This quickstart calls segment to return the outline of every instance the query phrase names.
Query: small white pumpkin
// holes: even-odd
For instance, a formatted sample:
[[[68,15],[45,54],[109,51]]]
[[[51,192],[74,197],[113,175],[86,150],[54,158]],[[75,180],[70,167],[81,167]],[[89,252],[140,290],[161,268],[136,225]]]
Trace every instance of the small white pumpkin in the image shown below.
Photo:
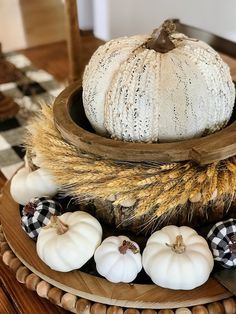
[[[205,239],[196,233],[198,232],[187,226],[176,227],[178,226],[169,225],[154,233],[150,237],[144,250],[142,260],[144,269],[155,284],[165,288],[185,290],[193,289],[203,284],[208,278],[214,266],[214,262],[212,254]]]
[[[110,236],[104,240],[100,246],[96,249],[94,257],[98,273],[105,277],[108,281],[116,283],[121,282],[129,283],[133,281],[142,268],[141,256],[138,244],[132,241],[126,236]]]
[[[65,213],[59,217],[53,216],[50,223],[46,227],[42,228],[38,236],[36,247],[38,256],[52,269],[63,272],[67,272],[81,267],[90,259],[101,242],[102,236],[102,228],[98,220],[86,212],[80,211],[70,212]]]
[[[99,47],[92,57],[84,72],[83,79],[83,103],[86,115],[96,132],[101,135],[108,135],[125,141],[152,142],[167,142],[192,138],[217,131],[226,125],[232,113],[235,99],[235,88],[233,84],[229,69],[218,53],[207,44],[199,40],[194,40],[174,31],[174,26],[169,22],[165,22],[162,27],[150,34],[114,39]]]
[[[58,186],[55,182],[53,177],[46,169],[40,168],[32,172],[29,168],[25,167],[19,170],[13,177],[11,181],[10,192],[13,199],[18,203],[22,205],[26,205],[32,198],[37,197],[48,196],[52,196],[56,194],[58,190]]]

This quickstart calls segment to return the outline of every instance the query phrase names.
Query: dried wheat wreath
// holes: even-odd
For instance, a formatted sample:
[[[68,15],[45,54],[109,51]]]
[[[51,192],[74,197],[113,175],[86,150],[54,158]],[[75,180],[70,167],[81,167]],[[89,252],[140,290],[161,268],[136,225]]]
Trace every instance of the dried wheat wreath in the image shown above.
[[[58,184],[62,186],[63,192],[73,197],[80,202],[96,200],[111,204],[113,212],[123,208],[121,217],[115,221],[116,225],[128,226],[134,230],[152,227],[152,229],[165,220],[174,218],[180,213],[184,219],[189,220],[196,216],[201,218],[201,223],[213,216],[219,219],[224,216],[230,205],[235,200],[236,178],[236,156],[212,164],[201,166],[190,161],[164,164],[146,163],[133,163],[99,159],[94,156],[82,153],[73,145],[66,142],[61,136],[54,124],[52,108],[44,104],[40,113],[30,124],[26,138],[26,148],[33,154],[37,153],[40,158],[40,165],[48,169],[54,176]],[[107,216],[106,208],[104,204],[99,211],[105,210],[101,216]],[[121,207],[126,204],[127,208]]]

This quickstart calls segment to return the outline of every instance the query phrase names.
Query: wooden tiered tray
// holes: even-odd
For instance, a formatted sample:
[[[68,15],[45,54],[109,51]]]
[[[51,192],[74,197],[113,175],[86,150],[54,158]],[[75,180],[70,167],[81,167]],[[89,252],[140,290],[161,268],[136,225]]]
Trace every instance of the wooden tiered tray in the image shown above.
[[[5,241],[3,237],[0,237],[3,256],[5,263],[15,270],[20,281],[28,283],[29,288],[36,290],[41,296],[46,297],[51,296],[52,301],[73,312],[78,313],[76,306],[77,302],[84,304],[88,301],[89,307],[96,303],[97,310],[93,313],[101,313],[105,314],[109,308],[111,313],[116,313],[118,308],[123,312],[122,307],[135,309],[135,313],[139,313],[137,309],[142,310],[144,314],[157,313],[146,309],[159,309],[161,313],[194,313],[194,309],[200,308],[198,305],[209,304],[205,307],[218,306],[223,311],[215,312],[201,312],[204,313],[231,313],[224,310],[224,302],[230,302],[234,304],[236,309],[236,304],[230,292],[227,290],[212,277],[202,286],[189,291],[178,291],[161,288],[152,284],[113,284],[102,278],[94,276],[78,270],[67,273],[63,273],[52,270],[38,258],[35,247],[35,242],[28,237],[22,229],[20,225],[20,220],[19,205],[12,200],[9,191],[10,182],[5,186],[0,205],[0,215],[3,233],[7,243]],[[170,310],[179,308],[192,308],[187,312]],[[161,311],[161,309],[170,309],[167,311]],[[41,290],[46,289],[47,293]]]

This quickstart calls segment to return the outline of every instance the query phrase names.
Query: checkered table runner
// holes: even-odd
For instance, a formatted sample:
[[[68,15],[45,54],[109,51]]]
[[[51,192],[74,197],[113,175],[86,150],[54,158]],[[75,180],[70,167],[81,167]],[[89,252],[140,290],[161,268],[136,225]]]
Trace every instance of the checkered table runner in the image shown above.
[[[45,102],[52,103],[55,98],[64,88],[63,84],[57,82],[52,75],[43,70],[34,68],[29,59],[24,56],[24,55],[16,53],[6,54],[5,59],[15,65],[22,72],[22,78],[18,81],[4,84],[0,84],[0,91],[6,95],[12,97],[17,104],[19,105],[20,109],[16,117],[4,121],[0,121],[0,169],[6,178],[10,178],[13,174],[23,163],[23,158],[25,153],[22,144],[26,123],[30,116],[39,110],[41,104]]]

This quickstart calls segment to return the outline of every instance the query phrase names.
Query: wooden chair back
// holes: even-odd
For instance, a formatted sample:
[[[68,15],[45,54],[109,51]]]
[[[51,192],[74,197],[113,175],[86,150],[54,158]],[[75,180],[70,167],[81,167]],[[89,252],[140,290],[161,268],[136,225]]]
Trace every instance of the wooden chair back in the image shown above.
[[[78,12],[76,0],[65,0],[65,12],[67,28],[67,43],[69,63],[69,76],[68,80],[70,84],[71,83],[79,79],[81,75],[81,64],[80,60],[81,52],[81,46],[80,31],[78,17]]]
[[[81,49],[81,43],[79,23],[78,19],[78,15],[77,0],[65,0],[65,11],[67,27],[67,41],[69,64],[69,84],[79,79],[81,75],[80,55]],[[204,30],[188,25],[182,23],[177,19],[173,19],[177,27],[177,31],[181,32],[185,34],[190,37],[196,38],[202,40],[206,42],[218,51],[230,56],[236,59],[236,43],[229,40],[216,35]]]
[[[173,21],[176,23],[177,31],[183,33],[189,37],[196,38],[206,42],[216,50],[230,56],[234,58],[236,58],[236,43],[229,40],[216,35],[201,29],[181,23],[180,20],[177,19]]]

